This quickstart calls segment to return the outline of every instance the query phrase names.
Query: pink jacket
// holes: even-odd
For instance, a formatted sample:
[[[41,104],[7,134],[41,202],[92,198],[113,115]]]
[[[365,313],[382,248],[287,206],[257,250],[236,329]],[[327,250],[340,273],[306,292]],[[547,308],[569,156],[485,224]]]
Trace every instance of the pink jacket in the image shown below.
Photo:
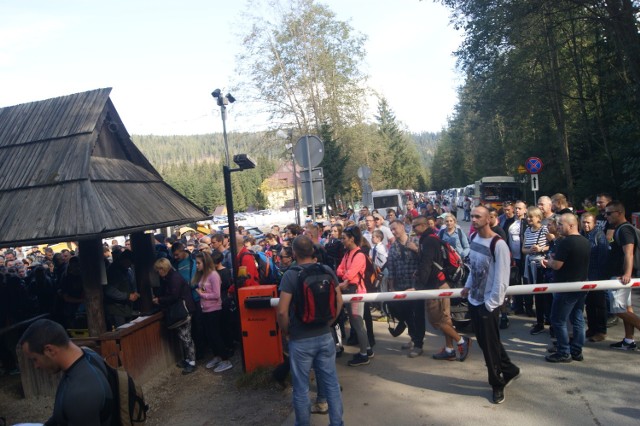
[[[202,310],[204,313],[216,311],[222,309],[221,290],[221,280],[219,275],[216,271],[212,271],[212,273],[202,279],[197,286],[204,291],[200,295],[200,302]]]
[[[357,294],[367,293],[363,278],[366,265],[366,259],[364,253],[360,253],[360,246],[344,254],[341,262],[336,271],[337,276],[342,280],[347,280],[352,285],[357,285]]]

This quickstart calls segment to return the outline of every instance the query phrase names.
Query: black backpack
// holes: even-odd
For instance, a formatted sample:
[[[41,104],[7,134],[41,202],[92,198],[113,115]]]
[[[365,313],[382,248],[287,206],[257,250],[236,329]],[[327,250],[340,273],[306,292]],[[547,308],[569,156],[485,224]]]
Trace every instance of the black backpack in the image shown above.
[[[296,266],[291,267],[290,270],[298,271],[297,283],[293,300],[294,304],[294,310],[297,317],[303,324],[312,325],[318,325],[327,324],[335,318],[337,313],[337,306],[336,291],[337,283],[333,274],[325,266],[316,263],[306,267]]]

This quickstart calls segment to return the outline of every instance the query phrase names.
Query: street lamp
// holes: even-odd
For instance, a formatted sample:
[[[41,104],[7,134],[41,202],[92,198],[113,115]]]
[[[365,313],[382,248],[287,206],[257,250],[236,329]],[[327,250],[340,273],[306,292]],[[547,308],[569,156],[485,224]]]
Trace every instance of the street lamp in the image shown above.
[[[218,107],[219,105],[221,110],[221,115],[223,126],[223,136],[225,147],[225,164],[228,168],[230,166],[229,157],[229,152],[227,135],[226,128],[226,105],[235,102],[236,99],[229,93],[224,97],[220,89],[216,89],[210,94],[216,99]]]
[[[294,130],[290,129],[286,132],[279,130],[276,132],[276,136],[282,139],[286,139],[290,142],[285,145],[286,149],[290,150],[291,154],[292,163],[293,171],[294,195],[294,199],[295,221],[297,225],[300,225],[300,212],[298,190],[297,174],[295,157],[293,148],[294,148],[292,143],[293,131]]]

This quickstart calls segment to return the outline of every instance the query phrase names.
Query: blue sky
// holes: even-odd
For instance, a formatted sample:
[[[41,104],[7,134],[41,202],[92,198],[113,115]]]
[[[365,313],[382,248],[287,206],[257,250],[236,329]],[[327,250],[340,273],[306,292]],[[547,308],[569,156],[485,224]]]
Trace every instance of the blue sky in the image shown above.
[[[153,0],[113,0],[106,2],[83,0],[0,0],[0,107],[104,87],[113,87],[111,98],[131,134],[193,134],[219,132],[222,128],[219,112],[210,94],[214,88],[226,89],[234,80],[235,56],[240,50],[239,34],[246,2],[229,0],[185,0],[179,1]],[[358,31],[368,36],[365,70],[370,75],[369,86],[387,98],[398,119],[412,131],[438,131],[445,126],[456,102],[456,88],[463,82],[456,70],[452,52],[457,49],[462,35],[449,26],[448,9],[429,0],[324,0],[340,20],[348,21]],[[228,131],[267,129],[267,124],[258,120],[248,123],[246,116],[235,118],[233,111],[236,104],[229,107]],[[233,93],[241,104],[243,94]]]

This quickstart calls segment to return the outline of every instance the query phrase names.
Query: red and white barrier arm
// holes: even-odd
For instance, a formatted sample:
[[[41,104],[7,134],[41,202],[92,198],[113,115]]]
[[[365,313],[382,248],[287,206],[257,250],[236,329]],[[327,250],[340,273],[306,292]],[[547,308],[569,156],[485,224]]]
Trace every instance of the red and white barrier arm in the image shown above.
[[[534,284],[510,286],[506,291],[506,295],[518,295],[548,293],[568,292],[601,290],[620,289],[625,288],[640,289],[640,278],[633,278],[629,284],[624,285],[618,280],[588,281],[580,282],[538,284]],[[436,290],[428,290],[393,292],[360,294],[343,294],[343,298],[344,302],[377,302],[434,299],[449,298],[456,298],[461,296],[461,287],[456,289]],[[270,302],[271,306],[277,306],[279,298],[272,298]]]

